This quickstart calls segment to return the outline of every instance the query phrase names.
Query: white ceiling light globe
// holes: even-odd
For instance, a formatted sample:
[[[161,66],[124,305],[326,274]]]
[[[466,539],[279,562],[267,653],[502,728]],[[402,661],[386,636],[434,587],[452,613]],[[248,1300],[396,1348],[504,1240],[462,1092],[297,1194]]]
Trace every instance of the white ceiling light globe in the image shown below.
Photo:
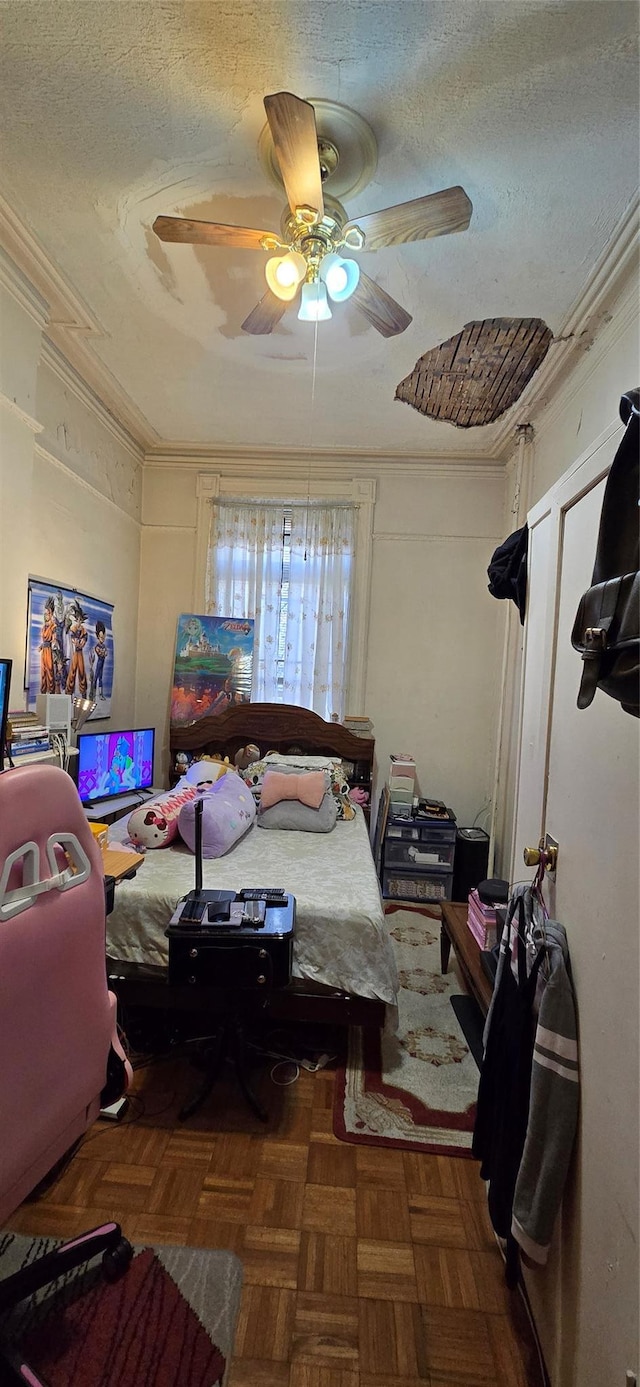
[[[348,277],[346,269],[342,263],[331,267],[326,276],[325,282],[329,293],[338,293],[344,290],[348,282]]]
[[[338,303],[349,298],[356,288],[359,280],[360,272],[358,263],[352,259],[345,259],[336,253],[332,252],[324,256],[319,269],[319,275],[332,299]]]

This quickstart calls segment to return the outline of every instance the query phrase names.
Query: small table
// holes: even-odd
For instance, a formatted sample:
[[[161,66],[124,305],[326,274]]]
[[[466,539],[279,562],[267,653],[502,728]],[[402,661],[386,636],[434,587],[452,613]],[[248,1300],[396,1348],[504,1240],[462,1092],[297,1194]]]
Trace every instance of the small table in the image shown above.
[[[479,946],[467,924],[467,903],[441,902],[442,919],[441,928],[441,965],[442,973],[447,973],[452,944],[462,973],[469,990],[486,1016],[492,997],[492,986],[482,969],[480,957],[481,951]]]
[[[115,881],[119,882],[125,878],[135,876],[139,867],[144,861],[144,855],[129,851],[115,849],[108,846],[102,849],[102,856],[104,875],[113,877]]]

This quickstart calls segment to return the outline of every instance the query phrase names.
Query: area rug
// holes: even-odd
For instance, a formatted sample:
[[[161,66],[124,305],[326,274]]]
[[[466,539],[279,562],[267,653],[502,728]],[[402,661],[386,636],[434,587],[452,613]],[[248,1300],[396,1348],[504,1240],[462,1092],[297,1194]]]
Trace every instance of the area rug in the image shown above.
[[[446,976],[440,972],[440,918],[437,908],[386,905],[386,917],[398,967],[399,989],[397,1028],[389,1024],[383,1033],[350,1029],[347,1062],[337,1071],[334,1104],[334,1134],[343,1141],[454,1155],[470,1155],[479,1073],[449,999],[461,991],[461,983],[451,964]]]
[[[454,995],[450,998],[450,1002],[475,1062],[479,1071],[483,1061],[483,1038],[485,1018],[475,998],[469,995]]]
[[[0,1327],[4,1342],[19,1349],[32,1369],[41,1372],[49,1387],[187,1387],[216,1387],[224,1382],[232,1348],[242,1278],[240,1262],[231,1252],[176,1247],[138,1249],[125,1275],[111,1285],[103,1279],[98,1261],[74,1271],[3,1317]],[[33,1239],[9,1234],[0,1235],[0,1276],[7,1275],[58,1245],[58,1239]]]

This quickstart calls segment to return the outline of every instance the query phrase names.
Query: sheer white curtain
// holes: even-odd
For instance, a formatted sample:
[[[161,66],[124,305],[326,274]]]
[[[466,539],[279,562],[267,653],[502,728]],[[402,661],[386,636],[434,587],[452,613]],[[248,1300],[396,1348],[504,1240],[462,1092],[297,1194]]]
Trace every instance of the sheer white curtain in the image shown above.
[[[252,689],[252,701],[276,701],[277,657],[280,614],[284,513],[283,505],[240,503],[217,503],[213,504],[208,570],[207,611],[222,617],[246,618],[255,620]]]
[[[355,553],[354,508],[343,505],[317,504],[292,507],[289,578],[284,673],[284,701],[309,707],[327,719],[335,712],[342,718],[345,711],[351,585]]]
[[[331,503],[243,502],[213,502],[207,583],[207,610],[221,616],[255,619],[252,699],[297,704],[311,708],[327,719],[334,711],[343,716],[345,707],[351,586],[355,554],[355,512],[351,506]]]

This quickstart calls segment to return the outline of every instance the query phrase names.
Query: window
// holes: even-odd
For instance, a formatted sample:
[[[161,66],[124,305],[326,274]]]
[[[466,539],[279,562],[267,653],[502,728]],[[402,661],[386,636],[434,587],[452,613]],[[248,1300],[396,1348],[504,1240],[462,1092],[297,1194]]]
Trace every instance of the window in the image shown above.
[[[233,501],[224,499],[213,503],[208,566],[208,610],[221,616],[255,619],[255,638],[252,695],[253,700],[293,703],[311,708],[326,718],[345,713],[348,637],[355,552],[355,512],[352,504]]]

